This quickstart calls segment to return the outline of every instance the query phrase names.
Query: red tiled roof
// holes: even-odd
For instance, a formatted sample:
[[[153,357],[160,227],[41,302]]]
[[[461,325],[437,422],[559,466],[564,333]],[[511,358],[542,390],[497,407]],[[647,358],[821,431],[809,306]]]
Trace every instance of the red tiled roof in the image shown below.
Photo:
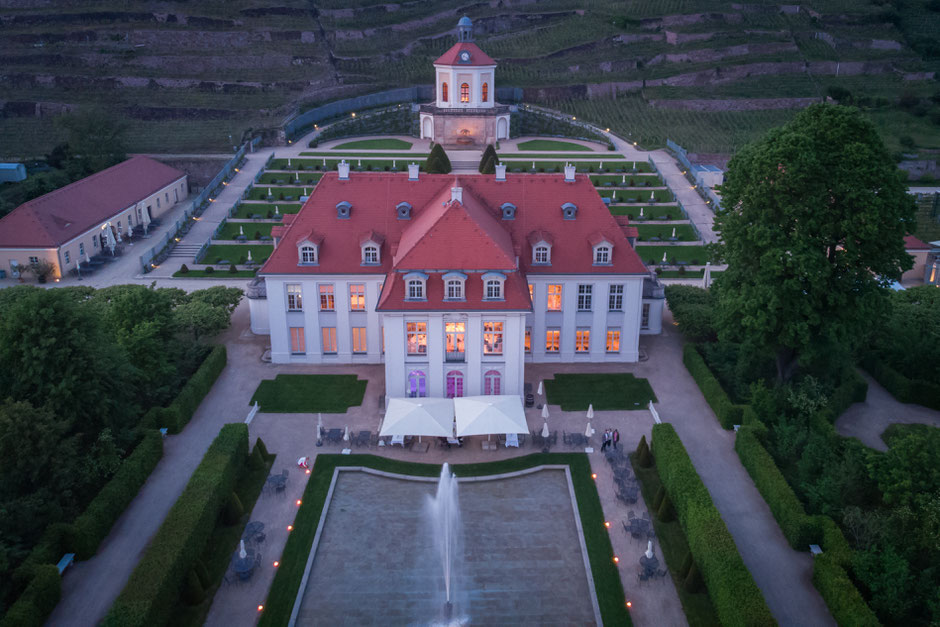
[[[526,309],[530,306],[525,274],[622,274],[647,275],[647,270],[586,175],[577,175],[575,182],[565,182],[563,175],[514,175],[499,183],[493,175],[420,175],[419,181],[409,181],[405,173],[351,173],[349,180],[339,180],[336,172],[325,174],[291,224],[287,226],[276,249],[263,266],[260,274],[388,274],[379,307],[403,309],[453,309],[452,302],[442,302],[443,286],[439,274],[451,270],[471,272],[466,284],[467,300],[462,309]],[[429,274],[427,302],[405,303],[401,272],[419,269]],[[506,274],[505,301],[483,301],[481,272],[495,269]],[[362,266],[361,249],[363,234],[372,231],[381,235],[379,265]],[[308,237],[322,237],[317,265],[298,265],[297,244]],[[554,241],[550,265],[531,265],[533,234]],[[590,238],[602,238],[614,244],[610,265],[594,266]],[[575,220],[563,220],[561,204],[571,202],[579,208]],[[398,220],[396,206],[403,201],[412,205],[411,220]],[[500,206],[509,201],[517,207],[514,220],[502,220]],[[334,206],[343,200],[351,204],[349,219],[338,219]],[[451,187],[462,187],[462,202],[451,202]]]
[[[434,62],[434,65],[475,66],[485,66],[496,65],[496,62],[475,44],[471,42],[458,42],[448,50]],[[471,54],[469,62],[460,62],[459,55],[465,50]]]
[[[931,246],[917,238],[916,236],[912,235],[906,235],[904,238],[905,250],[930,250]]]
[[[55,248],[93,228],[145,198],[185,176],[184,172],[144,156],[136,156],[123,162],[20,205],[0,221],[0,247],[32,247]]]
[[[376,309],[380,311],[449,311],[457,309],[464,311],[523,311],[532,309],[527,282],[519,272],[508,273],[504,286],[505,300],[495,301],[483,299],[484,283],[480,273],[470,274],[465,282],[465,301],[444,301],[444,286],[443,273],[430,273],[426,285],[426,301],[409,301],[405,299],[404,273],[392,272],[386,280]]]

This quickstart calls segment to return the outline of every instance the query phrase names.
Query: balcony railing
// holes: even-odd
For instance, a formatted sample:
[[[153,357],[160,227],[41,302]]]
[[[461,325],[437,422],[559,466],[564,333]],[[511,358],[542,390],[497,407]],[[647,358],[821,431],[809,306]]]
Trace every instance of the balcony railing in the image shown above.
[[[432,104],[421,104],[419,112],[437,115],[492,115],[509,113],[510,109],[509,105],[496,105],[492,107],[478,107],[478,108],[464,107],[443,108]]]
[[[465,352],[461,351],[447,351],[445,354],[445,360],[448,362],[465,362]]]

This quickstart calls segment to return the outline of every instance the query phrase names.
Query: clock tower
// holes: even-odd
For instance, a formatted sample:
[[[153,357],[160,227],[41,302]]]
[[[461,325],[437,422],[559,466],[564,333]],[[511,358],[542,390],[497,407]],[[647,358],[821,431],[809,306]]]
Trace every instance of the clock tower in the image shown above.
[[[449,148],[478,149],[509,136],[509,107],[495,103],[495,77],[496,62],[479,48],[473,41],[471,20],[465,16],[457,24],[457,43],[434,62],[435,72],[435,102],[420,107],[420,121],[421,137],[430,139]]]

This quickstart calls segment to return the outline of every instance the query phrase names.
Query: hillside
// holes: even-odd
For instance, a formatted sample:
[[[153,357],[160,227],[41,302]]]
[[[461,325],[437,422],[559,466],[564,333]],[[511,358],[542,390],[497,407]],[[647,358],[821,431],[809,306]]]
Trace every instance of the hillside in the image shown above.
[[[200,152],[225,150],[248,129],[278,128],[293,111],[343,96],[432,81],[431,61],[452,43],[456,19],[465,13],[474,19],[478,43],[499,61],[498,85],[524,87],[524,100],[550,105],[616,129],[646,145],[661,145],[668,135],[694,151],[728,153],[763,130],[788,118],[795,108],[831,93],[869,108],[893,149],[940,149],[940,105],[934,73],[940,64],[940,0],[819,0],[791,5],[763,2],[738,3],[697,0],[494,0],[484,3],[421,0],[392,4],[355,0],[213,0],[164,2],[104,0],[0,0],[0,157],[41,155],[61,139],[52,122],[55,115],[86,103],[105,103],[130,120],[132,151]]]

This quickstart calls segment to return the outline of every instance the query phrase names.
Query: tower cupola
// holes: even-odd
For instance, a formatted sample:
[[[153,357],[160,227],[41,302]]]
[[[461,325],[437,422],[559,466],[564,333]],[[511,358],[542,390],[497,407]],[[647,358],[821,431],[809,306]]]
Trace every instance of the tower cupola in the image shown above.
[[[457,30],[457,34],[458,42],[473,42],[473,27],[472,22],[468,16],[464,16],[458,21]]]

